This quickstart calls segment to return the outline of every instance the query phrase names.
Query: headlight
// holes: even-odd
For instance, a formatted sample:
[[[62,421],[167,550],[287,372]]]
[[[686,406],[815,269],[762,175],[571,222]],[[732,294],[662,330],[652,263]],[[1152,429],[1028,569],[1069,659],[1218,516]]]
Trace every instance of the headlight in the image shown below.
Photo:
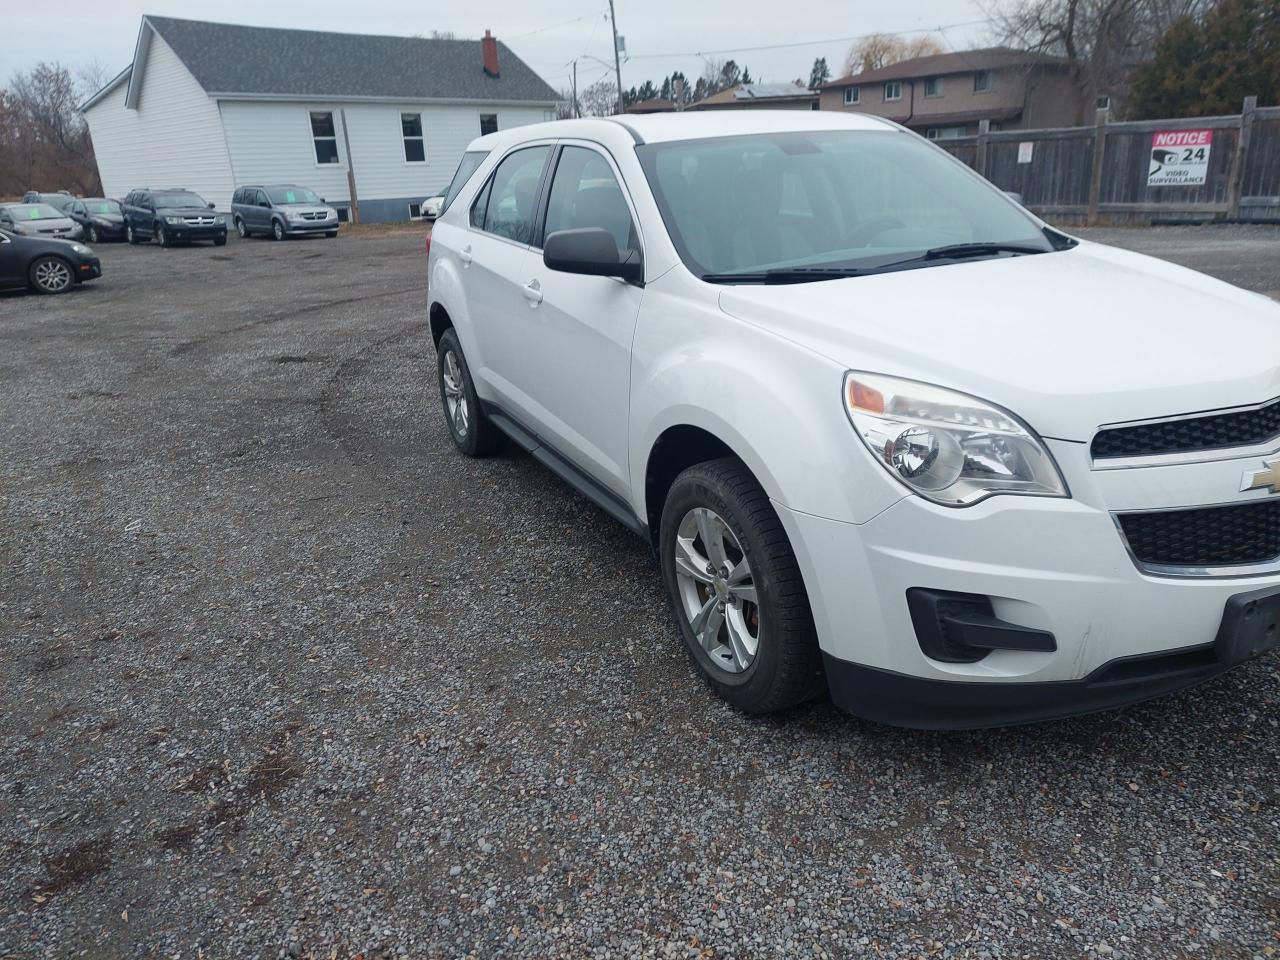
[[[964,394],[923,383],[852,371],[844,381],[844,405],[854,428],[877,462],[911,490],[939,504],[965,507],[995,494],[1066,497],[1070,494],[1050,453],[1029,427],[1008,411]]]
[[[76,243],[71,245],[71,248],[75,253],[88,255],[92,252],[88,247],[81,244]]]
[[[173,225],[182,223],[182,218],[174,216],[166,216],[165,219],[166,223]]]

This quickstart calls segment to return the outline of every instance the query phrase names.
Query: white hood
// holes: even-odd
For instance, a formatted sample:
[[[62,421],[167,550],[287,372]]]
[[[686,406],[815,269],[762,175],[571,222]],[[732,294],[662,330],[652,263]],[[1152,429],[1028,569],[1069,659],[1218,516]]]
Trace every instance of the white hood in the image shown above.
[[[1085,442],[1100,425],[1258,403],[1280,396],[1280,303],[1160,260],[1095,244],[1084,243],[1066,252],[968,262],[817,283],[725,287],[719,300],[727,314],[773,331],[849,367],[921,380],[963,391],[1013,410],[1043,436]]]

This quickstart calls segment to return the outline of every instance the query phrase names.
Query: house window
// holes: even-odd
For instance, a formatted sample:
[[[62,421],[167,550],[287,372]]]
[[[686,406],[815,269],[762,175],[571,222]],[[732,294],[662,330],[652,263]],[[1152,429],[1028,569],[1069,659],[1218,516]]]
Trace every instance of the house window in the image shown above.
[[[482,136],[497,132],[498,128],[497,118],[497,114],[480,114],[480,132]]]
[[[932,77],[926,79],[924,86],[924,97],[938,97],[942,96],[943,88],[943,82],[941,77]]]
[[[927,128],[926,133],[926,137],[930,140],[945,140],[961,138],[968,135],[966,126],[950,126],[948,127],[935,127]]]
[[[843,101],[845,105],[856,105],[860,103],[860,88],[856,86],[853,86],[844,88],[844,97]]]
[[[334,209],[336,209],[338,221],[344,223],[350,222],[350,211],[348,207],[343,206],[339,206]]]
[[[1101,95],[1096,98],[1096,109],[1103,110],[1109,110],[1111,107],[1111,103],[1109,95]]]
[[[900,100],[902,95],[901,81],[891,81],[884,84],[883,100],[887,102]]]
[[[417,219],[421,217],[421,203],[415,202],[408,205],[410,218]]]
[[[979,93],[991,91],[993,86],[991,72],[984,70],[974,72],[974,92]]]
[[[425,153],[421,113],[400,113],[401,121],[405,161],[411,163],[425,162]]]
[[[339,158],[334,120],[331,112],[313,112],[309,113],[314,145],[317,164],[334,164],[339,163]]]

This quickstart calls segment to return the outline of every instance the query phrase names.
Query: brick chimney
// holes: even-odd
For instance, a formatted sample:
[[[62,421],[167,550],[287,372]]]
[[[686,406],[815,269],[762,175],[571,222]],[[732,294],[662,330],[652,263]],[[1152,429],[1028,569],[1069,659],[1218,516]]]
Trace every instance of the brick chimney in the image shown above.
[[[498,49],[496,40],[492,35],[487,28],[481,41],[484,72],[489,75],[495,77],[499,77]]]

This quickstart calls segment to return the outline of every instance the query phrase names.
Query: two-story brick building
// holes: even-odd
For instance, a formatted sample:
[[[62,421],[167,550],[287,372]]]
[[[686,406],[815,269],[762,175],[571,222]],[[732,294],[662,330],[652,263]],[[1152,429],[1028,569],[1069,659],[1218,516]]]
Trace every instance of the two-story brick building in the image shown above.
[[[920,57],[833,80],[820,88],[820,109],[864,112],[891,119],[934,140],[975,135],[980,121],[988,120],[992,129],[1023,129],[1077,125],[1087,120],[1068,59],[1038,53],[999,47]]]

